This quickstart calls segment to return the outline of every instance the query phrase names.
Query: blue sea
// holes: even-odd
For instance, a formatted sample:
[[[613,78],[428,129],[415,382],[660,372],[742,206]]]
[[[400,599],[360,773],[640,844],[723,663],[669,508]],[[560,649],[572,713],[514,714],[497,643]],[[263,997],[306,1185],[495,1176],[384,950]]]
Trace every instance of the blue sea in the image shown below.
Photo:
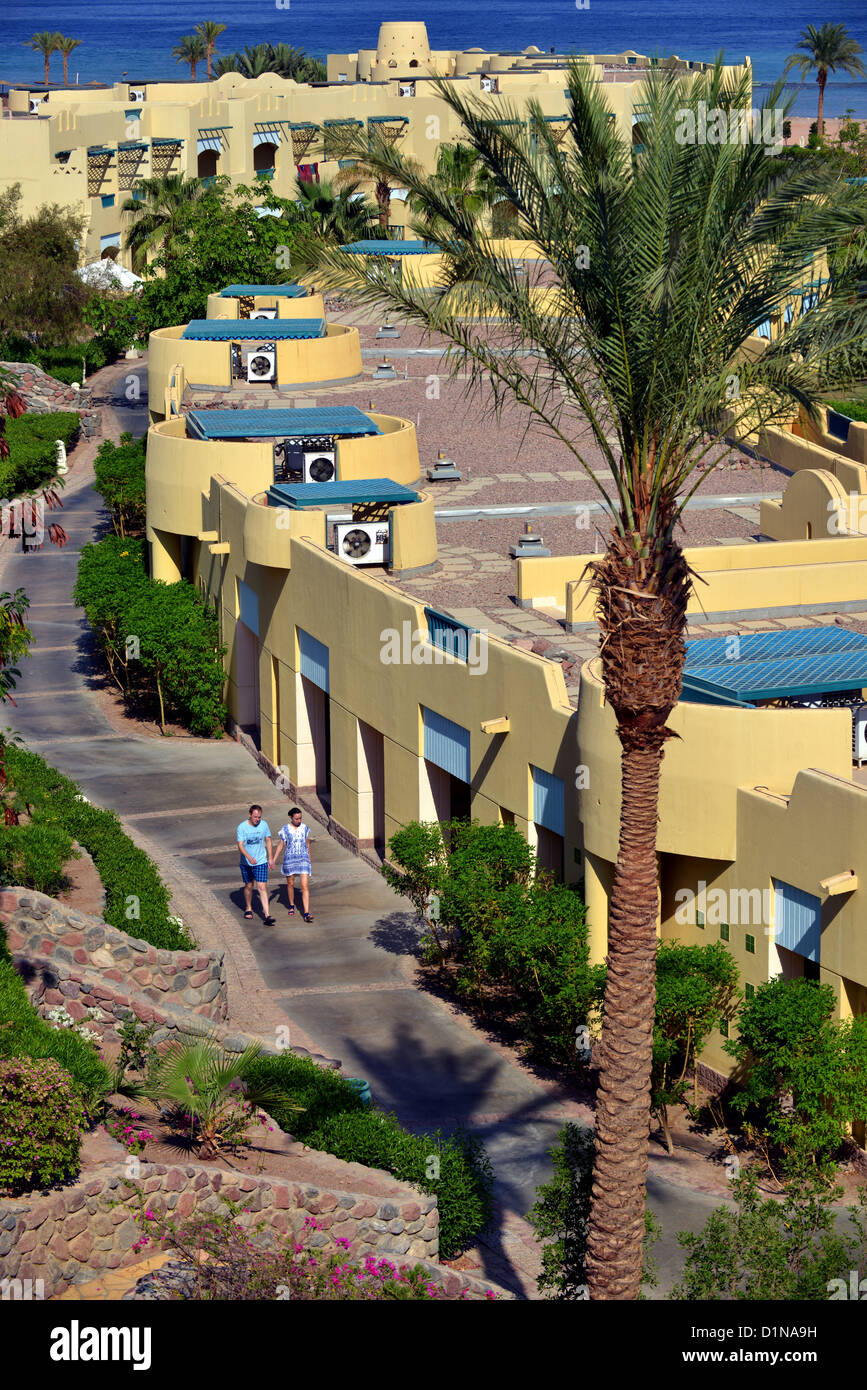
[[[812,0],[790,0],[782,5],[757,4],[755,0],[720,0],[702,7],[693,0],[590,0],[587,8],[578,9],[574,0],[507,0],[479,9],[449,0],[413,0],[404,4],[360,5],[353,0],[282,0],[283,9],[272,0],[247,0],[244,4],[207,0],[55,0],[49,5],[28,0],[6,0],[0,44],[0,81],[42,80],[43,58],[22,45],[36,31],[51,28],[83,41],[70,60],[70,81],[166,80],[190,75],[171,58],[171,48],[203,18],[227,24],[218,49],[225,53],[261,42],[286,42],[318,56],[375,47],[379,24],[387,20],[425,20],[432,48],[486,47],[521,50],[531,44],[560,51],[617,52],[629,47],[646,54],[674,54],[709,61],[722,49],[728,63],[752,59],[758,104],[764,84],[774,83],[807,24],[842,23],[867,50],[867,10],[862,0],[836,0],[831,9]],[[841,115],[848,108],[867,118],[867,81],[832,81],[826,91],[825,115]],[[817,93],[814,79],[795,87],[792,115],[815,115]],[[56,81],[63,75],[59,55],[53,55],[51,76]]]

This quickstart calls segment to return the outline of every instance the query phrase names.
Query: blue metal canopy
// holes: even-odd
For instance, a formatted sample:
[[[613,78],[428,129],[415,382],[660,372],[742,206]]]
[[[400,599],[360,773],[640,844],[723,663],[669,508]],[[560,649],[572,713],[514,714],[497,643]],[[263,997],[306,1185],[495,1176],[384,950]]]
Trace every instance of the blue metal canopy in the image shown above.
[[[295,298],[307,296],[308,292],[307,287],[294,283],[279,285],[230,285],[220,291],[220,297],[260,296],[271,295],[269,296]]]
[[[346,506],[375,502],[390,504],[417,502],[419,498],[416,492],[387,478],[366,479],[303,484],[277,483],[268,489],[267,497],[270,505],[301,509],[308,507],[335,504]]]
[[[686,701],[717,704],[748,705],[757,701],[787,698],[813,698],[839,691],[867,688],[867,635],[834,626],[830,627],[760,633],[743,636],[692,641],[688,643],[682,697]]]
[[[188,431],[196,437],[204,440],[223,439],[327,437],[353,437],[382,434],[380,428],[362,411],[354,407],[244,410],[223,409],[190,412],[186,415]]]
[[[416,240],[383,240],[365,239],[341,246],[342,250],[357,254],[370,255],[398,255],[431,254],[438,252],[440,248],[424,241]]]
[[[182,339],[193,340],[228,341],[245,339],[258,341],[284,339],[309,339],[325,337],[325,319],[218,320],[199,319],[191,321],[183,331]]]

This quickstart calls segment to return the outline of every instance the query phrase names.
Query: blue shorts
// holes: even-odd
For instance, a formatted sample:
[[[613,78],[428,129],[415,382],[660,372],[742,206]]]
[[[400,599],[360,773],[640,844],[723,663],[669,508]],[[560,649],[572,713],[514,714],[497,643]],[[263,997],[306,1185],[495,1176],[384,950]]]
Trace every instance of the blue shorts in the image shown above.
[[[245,884],[256,882],[267,883],[268,879],[268,869],[269,867],[267,862],[253,866],[247,860],[241,860],[240,865],[242,876],[242,882]]]

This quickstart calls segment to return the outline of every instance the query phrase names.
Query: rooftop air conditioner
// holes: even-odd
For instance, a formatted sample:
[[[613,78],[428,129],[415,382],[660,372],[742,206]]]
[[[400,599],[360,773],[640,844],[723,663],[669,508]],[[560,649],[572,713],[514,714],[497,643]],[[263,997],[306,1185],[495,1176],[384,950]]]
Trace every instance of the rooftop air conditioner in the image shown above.
[[[275,381],[276,376],[276,351],[272,344],[251,350],[247,359],[247,379],[248,383]]]
[[[401,82],[399,85],[399,97],[414,97],[415,93],[415,82]]]
[[[41,97],[30,97],[29,99],[29,108],[30,114],[38,114],[39,108],[45,99]]]
[[[139,88],[131,88],[129,90],[129,99],[132,101],[145,101],[145,89]]]
[[[277,318],[277,309],[275,308],[260,309],[251,311],[249,315],[249,320],[257,320],[264,319],[273,320]]]
[[[336,477],[336,453],[334,448],[305,448],[303,452],[303,482],[308,483],[325,483],[335,481]]]
[[[364,523],[350,522],[337,524],[336,528],[337,542],[336,549],[338,556],[353,565],[383,565],[387,562],[389,546],[389,528],[387,523],[379,522]]]

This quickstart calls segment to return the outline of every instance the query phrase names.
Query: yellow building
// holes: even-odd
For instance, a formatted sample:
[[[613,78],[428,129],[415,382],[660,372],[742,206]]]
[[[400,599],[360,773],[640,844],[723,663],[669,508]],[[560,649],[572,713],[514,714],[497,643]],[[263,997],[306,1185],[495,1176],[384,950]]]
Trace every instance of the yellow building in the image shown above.
[[[317,409],[172,413],[152,425],[147,446],[148,528],[154,576],[170,582],[186,575],[216,605],[226,646],[227,703],[234,722],[254,740],[264,761],[310,802],[317,798],[332,833],[361,852],[381,854],[392,832],[409,820],[471,815],[486,823],[513,822],[536,848],[541,862],[569,882],[583,882],[594,958],[603,959],[619,822],[620,746],[595,659],[584,662],[578,687],[567,688],[561,666],[425,603],[395,583],[437,564],[433,495],[418,489],[418,451],[411,421],[337,406]],[[827,615],[826,625],[802,629],[805,614],[867,616],[867,538],[842,533],[770,543],[692,548],[687,559],[703,580],[689,620],[723,622],[787,615],[778,630],[694,642],[663,765],[659,819],[660,933],[689,943],[725,939],[749,989],[773,975],[810,975],[833,984],[842,1017],[867,1011],[867,779],[861,769],[867,753],[867,636]],[[591,622],[584,571],[594,556],[517,559],[514,591],[525,608],[557,604],[575,626]],[[821,473],[831,452],[797,426],[762,437],[771,459],[796,444]],[[726,1071],[722,1035],[714,1034],[703,1058]],[[314,475],[303,440],[326,467]],[[863,441],[853,430],[850,449],[859,457]],[[840,455],[838,468],[865,466]]]
[[[431,89],[431,76],[438,71],[454,80],[463,92],[489,101],[492,113],[536,99],[555,130],[565,131],[564,68],[570,59],[530,48],[522,55],[480,50],[430,54],[424,23],[382,24],[376,50],[329,57],[327,83],[303,86],[269,73],[252,80],[230,72],[210,82],[124,82],[101,88],[12,88],[7,118],[0,122],[0,189],[19,182],[26,214],[45,202],[71,206],[85,216],[88,228],[81,255],[88,262],[110,253],[127,265],[120,208],[142,178],[177,173],[208,178],[226,174],[234,185],[252,185],[258,176],[270,181],[280,197],[294,197],[297,180],[331,179],[347,161],[340,159],[339,136],[348,129],[379,131],[429,171],[435,167],[439,144],[459,140],[462,130],[453,113]],[[629,51],[586,58],[608,99],[612,118],[629,138],[640,121],[641,88],[656,61]],[[398,236],[407,223],[405,190],[396,189],[392,197],[390,223]],[[708,65],[671,57],[658,66],[697,71]],[[750,67],[745,64],[728,70],[733,78]]]

